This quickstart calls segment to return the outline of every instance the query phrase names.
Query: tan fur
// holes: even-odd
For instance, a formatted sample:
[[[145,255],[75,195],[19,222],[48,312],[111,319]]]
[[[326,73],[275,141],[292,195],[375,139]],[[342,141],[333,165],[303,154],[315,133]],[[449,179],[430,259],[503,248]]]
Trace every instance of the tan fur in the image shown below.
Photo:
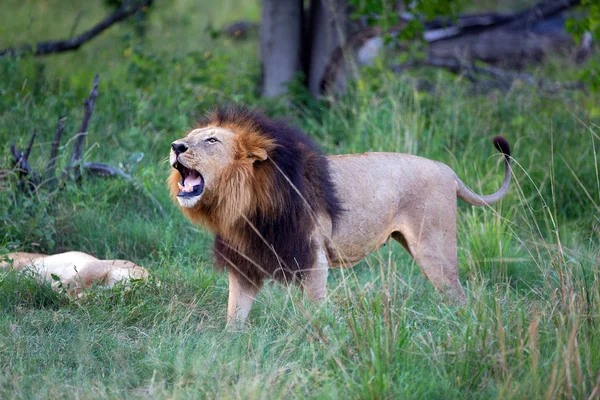
[[[217,192],[221,194],[222,203],[218,204],[218,208],[209,215],[199,207],[189,210],[189,216],[197,222],[208,222],[214,219],[214,212],[218,213],[217,221],[227,221],[237,218],[243,211],[252,208],[254,202],[267,209],[277,203],[273,201],[270,176],[255,176],[252,166],[253,162],[266,159],[266,151],[274,146],[272,142],[250,134],[246,135],[235,134],[226,127],[205,127],[191,131],[186,140],[179,140],[190,146],[190,150],[180,157],[183,163],[190,168],[201,169],[204,175],[211,167],[220,166],[219,174],[207,185],[204,196],[209,197],[211,192]],[[195,154],[197,139],[203,139],[208,136],[217,136],[221,139],[226,150],[226,154]],[[173,196],[177,195],[177,182],[182,178],[177,170],[173,170],[170,179],[170,185]],[[205,160],[203,164],[196,163],[194,157],[201,157]]]
[[[465,300],[465,295],[458,279],[458,268],[456,232],[457,197],[476,205],[488,205],[502,198],[507,191],[511,175],[508,160],[506,164],[504,183],[498,192],[488,196],[480,196],[470,191],[449,167],[441,163],[415,156],[395,153],[366,153],[354,155],[345,155],[329,157],[332,175],[345,206],[351,212],[343,213],[334,231],[327,217],[321,217],[321,231],[317,234],[325,236],[325,244],[330,251],[328,264],[332,267],[351,267],[392,238],[401,243],[435,287],[450,298],[462,304]],[[326,288],[326,274],[310,274],[305,285],[309,298],[319,298]]]
[[[0,262],[0,268],[7,268],[11,267],[18,271],[28,269],[34,272],[36,276],[51,283],[56,290],[60,285],[73,295],[81,294],[83,288],[89,288],[93,285],[111,287],[119,282],[126,283],[133,279],[145,279],[149,276],[147,270],[127,260],[101,260],[83,252],[69,252],[52,255],[47,255],[32,253],[17,252],[7,254],[8,259],[13,263],[4,261]],[[57,276],[59,280],[55,280],[52,275]]]
[[[205,181],[204,192],[198,204],[191,208],[181,207],[182,211],[192,222],[201,224],[213,232],[218,232],[243,249],[245,243],[239,242],[235,224],[242,215],[248,215],[248,211],[257,207],[266,212],[285,206],[273,188],[272,173],[270,169],[254,170],[253,162],[264,161],[267,157],[267,152],[276,146],[272,141],[263,137],[253,129],[249,121],[248,124],[236,128],[236,132],[231,131],[226,124],[218,127],[206,126],[193,130],[184,138],[177,141],[189,145],[189,150],[179,156],[179,161],[187,167],[201,171]],[[218,137],[225,151],[217,153],[202,152],[202,141],[211,136]],[[168,184],[172,197],[176,202],[178,190],[177,184],[181,179],[180,173],[174,168],[169,177]],[[171,162],[174,163],[174,156],[171,152]]]
[[[328,267],[351,267],[392,238],[400,242],[417,263],[424,274],[439,291],[462,303],[466,298],[458,279],[456,231],[457,196],[473,205],[487,205],[499,200],[507,191],[511,176],[508,144],[504,138],[497,137],[494,144],[506,155],[505,179],[500,190],[490,196],[480,196],[469,190],[449,167],[441,163],[416,156],[394,153],[374,153],[334,156],[328,158],[331,176],[343,209],[335,225],[327,213],[317,212],[318,223],[310,238],[315,250],[314,263],[306,275],[303,285],[306,295],[314,301],[321,301],[325,295]],[[285,207],[272,189],[274,169],[262,169],[259,175],[253,165],[260,148],[264,148],[267,155],[274,144],[261,138],[251,121],[244,121],[237,125],[200,127],[178,141],[187,145],[190,149],[178,157],[186,167],[196,169],[207,175],[205,190],[197,204],[192,208],[182,207],[183,213],[194,222],[200,222],[242,251],[247,244],[237,233],[236,223],[257,205],[263,210],[276,210]],[[244,321],[262,284],[250,285],[229,270],[230,288],[229,293],[228,320],[239,323]],[[216,156],[197,144],[211,135],[217,135],[227,150]],[[177,183],[182,177],[173,169],[169,183],[173,197],[177,198]],[[171,152],[171,163],[175,163],[175,155]]]
[[[450,290],[452,295],[460,300],[465,297],[458,281],[458,270],[456,248],[456,205],[457,201],[455,176],[451,169],[443,164],[423,158],[403,154],[383,153],[369,153],[367,154],[330,157],[333,177],[337,185],[339,195],[344,199],[344,206],[352,212],[343,214],[334,232],[324,232],[330,239],[328,245],[331,250],[330,265],[334,267],[351,267],[392,238],[398,239],[438,290],[445,291]]]

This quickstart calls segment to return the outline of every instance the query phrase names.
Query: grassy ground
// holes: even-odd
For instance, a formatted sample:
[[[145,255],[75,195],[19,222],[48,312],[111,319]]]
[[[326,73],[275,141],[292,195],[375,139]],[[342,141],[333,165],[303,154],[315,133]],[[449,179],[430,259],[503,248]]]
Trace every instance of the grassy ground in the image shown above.
[[[123,167],[135,177],[136,185],[116,179],[85,179],[81,187],[69,183],[50,193],[43,188],[30,197],[16,195],[13,172],[0,170],[0,253],[19,250],[53,253],[69,249],[85,251],[100,257],[132,259],[149,270],[153,278],[132,288],[91,292],[84,300],[75,302],[28,277],[0,271],[0,398],[174,398],[338,398],[598,398],[600,391],[600,274],[600,183],[597,153],[600,146],[600,98],[593,94],[563,92],[550,98],[518,84],[508,93],[473,94],[468,83],[435,70],[422,73],[433,84],[431,92],[418,92],[411,77],[396,77],[375,66],[341,100],[288,108],[257,98],[258,64],[255,41],[236,43],[222,37],[210,38],[206,25],[219,26],[241,16],[258,17],[257,2],[212,3],[180,0],[170,5],[160,2],[150,14],[146,40],[139,40],[131,23],[116,28],[76,53],[40,59],[0,60],[0,165],[9,166],[9,143],[24,147],[33,129],[39,134],[31,156],[35,170],[43,171],[58,116],[67,116],[66,139],[74,134],[81,119],[81,101],[89,90],[93,73],[101,73],[100,94],[87,138],[86,159]],[[503,133],[513,145],[515,181],[508,196],[490,209],[459,205],[459,251],[461,277],[470,298],[465,309],[445,305],[400,246],[391,243],[353,269],[330,274],[328,302],[320,309],[304,301],[298,289],[269,284],[256,301],[247,330],[236,333],[224,331],[227,291],[226,278],[211,269],[210,236],[184,219],[170,201],[165,189],[169,143],[193,124],[194,117],[212,104],[236,100],[264,108],[272,115],[288,115],[331,154],[376,150],[409,152],[445,162],[479,193],[496,191],[502,179],[501,158],[490,145],[492,136]],[[83,6],[77,1],[9,1],[13,13],[0,13],[0,45],[66,35]],[[576,71],[567,64],[556,62],[537,72],[555,80],[572,79]],[[102,8],[84,11],[76,32],[101,16]],[[148,197],[155,196],[169,216],[164,219]],[[65,144],[61,166],[66,163],[71,144]]]

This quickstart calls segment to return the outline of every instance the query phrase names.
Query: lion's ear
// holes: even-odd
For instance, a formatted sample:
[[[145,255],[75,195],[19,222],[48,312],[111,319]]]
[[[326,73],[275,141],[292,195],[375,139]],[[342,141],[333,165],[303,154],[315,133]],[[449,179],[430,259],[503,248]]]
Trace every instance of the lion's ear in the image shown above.
[[[257,148],[252,150],[252,151],[248,153],[248,158],[252,160],[254,162],[260,161],[264,161],[268,158],[268,154],[266,149],[261,148]]]

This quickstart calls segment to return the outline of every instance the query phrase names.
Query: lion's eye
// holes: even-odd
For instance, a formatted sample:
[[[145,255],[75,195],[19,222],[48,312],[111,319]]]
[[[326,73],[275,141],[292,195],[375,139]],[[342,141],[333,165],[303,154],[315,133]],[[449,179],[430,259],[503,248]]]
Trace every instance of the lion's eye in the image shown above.
[[[205,140],[205,141],[212,144],[212,143],[216,143],[220,141],[219,140],[213,137],[210,137]]]

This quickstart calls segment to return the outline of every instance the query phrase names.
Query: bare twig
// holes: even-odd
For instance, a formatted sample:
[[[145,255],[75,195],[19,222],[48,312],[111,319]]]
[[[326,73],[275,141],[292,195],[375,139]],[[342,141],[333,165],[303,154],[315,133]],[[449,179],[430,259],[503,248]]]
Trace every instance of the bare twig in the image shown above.
[[[29,164],[28,160],[37,132],[34,130],[27,147],[25,151],[21,151],[16,148],[15,144],[10,145],[11,152],[13,156],[13,163],[18,172],[19,183],[19,187],[22,192],[25,189],[26,177],[32,173],[32,169]],[[36,177],[34,176],[28,180],[35,186]]]
[[[24,153],[16,148],[15,144],[11,144],[10,146],[12,157],[13,155],[13,164],[16,169],[20,172],[25,172],[30,170],[30,168],[26,162],[23,158]]]
[[[76,50],[81,46],[95,37],[111,26],[128,18],[136,13],[143,8],[151,6],[153,0],[145,0],[131,4],[131,1],[125,0],[122,5],[118,10],[101,21],[90,29],[75,37],[67,39],[41,42],[33,46],[28,44],[20,47],[12,47],[0,50],[0,56],[8,55],[13,57],[23,53],[32,53],[37,56]]]
[[[97,176],[117,176],[122,178],[130,182],[139,190],[146,193],[148,197],[164,218],[167,219],[168,217],[166,212],[159,202],[152,194],[148,192],[136,181],[128,174],[121,170],[105,164],[93,162],[85,162],[82,167],[89,172]]]
[[[131,182],[134,182],[132,177],[128,174],[121,170],[122,169],[115,168],[106,164],[94,162],[83,162],[83,167],[91,173],[98,176],[119,176]]]
[[[73,22],[71,29],[70,28],[69,38],[71,38],[74,36],[80,21],[82,16],[84,15],[83,10],[80,10],[77,14]]]
[[[98,95],[98,91],[99,75],[97,74],[94,79],[93,86],[88,99],[85,99],[83,103],[84,111],[84,115],[80,129],[76,136],[72,154],[70,161],[67,167],[67,171],[70,171],[75,166],[75,180],[78,181],[81,176],[78,166],[81,160],[83,153],[83,146],[85,138],[87,135],[88,126],[93,112],[96,99]]]
[[[24,162],[27,162],[32,149],[35,138],[37,134],[37,132],[35,129],[30,139],[30,141],[23,155],[23,158]]]
[[[65,117],[59,118],[51,150],[50,158],[47,165],[46,172],[46,179],[48,183],[48,186],[52,189],[56,183],[55,172],[56,165],[56,161],[58,154],[58,150],[60,143],[61,137],[64,130],[64,125]]]
[[[24,176],[31,172],[31,168],[28,162],[28,158],[30,154],[37,132],[34,130],[27,147],[25,151],[21,151],[16,148],[15,144],[10,144],[11,152],[13,156],[13,161],[14,167],[18,169],[21,177],[21,175]]]

